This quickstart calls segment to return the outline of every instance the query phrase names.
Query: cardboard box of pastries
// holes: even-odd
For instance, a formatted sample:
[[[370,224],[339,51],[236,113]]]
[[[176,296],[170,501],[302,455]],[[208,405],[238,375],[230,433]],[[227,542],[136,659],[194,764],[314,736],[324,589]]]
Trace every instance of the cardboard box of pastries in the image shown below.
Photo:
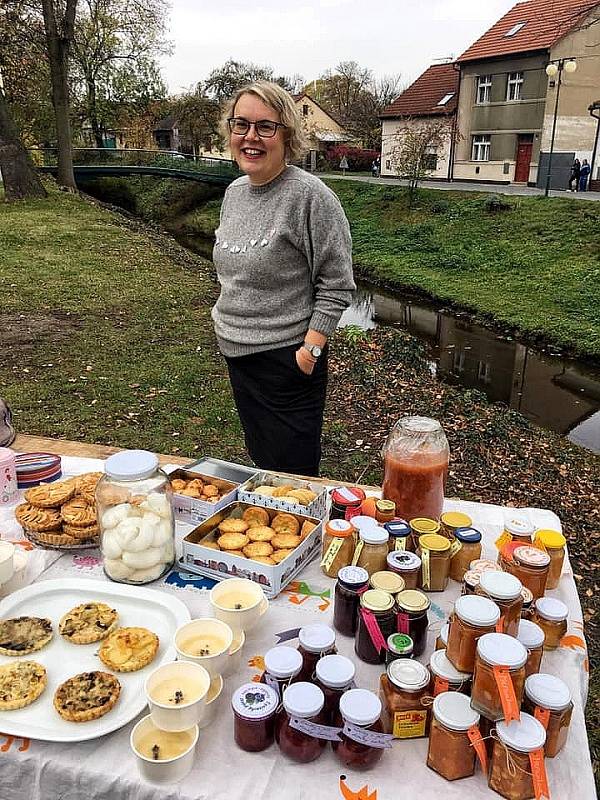
[[[209,517],[185,536],[182,542],[182,556],[180,564],[183,569],[220,580],[232,577],[244,577],[259,583],[267,597],[272,598],[278,595],[311,559],[320,553],[322,524],[320,519],[304,514],[295,514],[239,501],[231,504]]]
[[[267,472],[259,472],[240,486],[238,490],[238,500],[258,505],[271,509],[323,519],[326,515],[327,507],[327,488],[318,483],[279,475]]]

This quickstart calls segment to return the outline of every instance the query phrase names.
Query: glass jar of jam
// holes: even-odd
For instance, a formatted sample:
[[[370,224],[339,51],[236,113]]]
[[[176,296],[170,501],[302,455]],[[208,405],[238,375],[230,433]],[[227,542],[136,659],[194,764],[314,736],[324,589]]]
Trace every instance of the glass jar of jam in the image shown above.
[[[520,720],[509,723],[501,721],[496,724],[496,737],[494,741],[488,780],[488,786],[507,800],[530,800],[536,796],[533,779],[532,758],[541,763],[541,778],[547,783],[543,758],[543,749],[546,736],[543,726],[533,716],[522,712]],[[544,796],[548,797],[549,793],[545,791]]]
[[[241,749],[251,752],[256,752],[264,750],[274,742],[274,731],[276,714],[279,703],[279,696],[275,690],[267,685],[252,683],[247,683],[237,689],[232,696],[232,706],[234,717],[234,738],[236,743]]]
[[[318,661],[315,669],[316,677],[316,683],[322,691],[325,697],[324,712],[327,719],[327,724],[332,724],[334,716],[338,713],[340,697],[351,688],[355,677],[355,666],[349,658],[336,654],[325,656]]]
[[[293,684],[286,689],[283,696],[283,710],[277,717],[275,738],[282,752],[294,761],[301,763],[307,763],[313,761],[321,755],[326,746],[326,739],[317,738],[306,723],[327,724],[323,713],[324,695],[320,688],[308,682],[299,682]]]
[[[527,659],[527,650],[517,639],[502,633],[488,633],[478,640],[472,688],[472,705],[484,716],[492,720],[506,719],[514,715],[518,719],[523,694],[525,678],[525,666]]]
[[[516,637],[521,617],[522,603],[522,584],[514,575],[502,572],[488,571],[481,575],[479,584],[474,593],[490,598],[499,607],[501,615],[497,625],[497,631]]]
[[[298,681],[309,681],[313,680],[316,664],[320,658],[326,655],[334,654],[337,652],[335,644],[335,631],[330,627],[323,624],[317,623],[302,627],[299,632],[299,651],[302,657],[303,663],[302,668],[297,678]]]
[[[552,650],[559,647],[560,641],[567,631],[568,607],[561,601],[555,598],[543,597],[535,601],[535,608],[533,616],[533,621],[543,629],[545,637],[543,648],[545,650]]]
[[[510,536],[511,541],[518,541],[527,544],[531,544],[535,528],[528,519],[522,516],[512,515],[505,519],[503,534]]]
[[[494,602],[487,598],[475,595],[463,595],[456,600],[450,622],[446,655],[458,671],[468,673],[472,673],[474,669],[477,643],[481,636],[494,632],[500,617],[500,610]]]
[[[523,603],[521,614],[522,619],[531,619],[533,612],[534,607],[533,602],[533,595],[530,590],[525,587],[523,587],[521,592]]]
[[[349,513],[347,517],[347,511],[354,511],[360,508],[362,502],[366,496],[364,490],[358,487],[339,487],[332,490],[331,495],[331,507],[329,516],[330,520],[337,519],[346,519],[351,517]]]
[[[282,697],[284,691],[293,681],[299,674],[302,668],[303,662],[302,656],[298,650],[288,646],[282,645],[270,649],[266,652],[264,657],[265,669],[259,682],[269,685],[278,692],[279,697]]]
[[[526,649],[528,654],[525,669],[526,677],[539,672],[543,653],[543,647],[545,636],[544,632],[538,625],[531,621],[522,619],[519,624],[517,638]]]
[[[357,628],[360,594],[368,588],[369,578],[367,571],[359,567],[348,566],[341,569],[338,574],[334,595],[333,623],[335,630],[347,636],[354,636]]]
[[[427,765],[447,780],[455,780],[468,777],[474,774],[475,769],[476,751],[470,737],[476,737],[478,741],[482,738],[478,728],[480,716],[470,705],[468,697],[457,693],[445,692],[435,696],[432,709],[432,719],[429,738]]]
[[[454,540],[457,530],[461,528],[470,528],[472,525],[472,520],[468,515],[461,512],[451,511],[441,513],[440,520],[441,528],[440,533],[451,541]]]
[[[375,506],[375,519],[381,524],[387,523],[393,520],[395,516],[395,503],[390,500],[381,499],[376,501]]]
[[[413,640],[409,635],[401,633],[394,633],[388,636],[387,643],[386,659],[385,661],[386,665],[397,659],[412,658],[413,654]]]
[[[396,623],[398,632],[408,634],[413,641],[413,657],[421,656],[427,646],[427,633],[429,625],[428,613],[431,603],[428,597],[422,592],[418,590],[410,590],[406,589],[396,595],[396,602],[398,610]]]
[[[367,732],[371,731],[375,734],[383,734],[383,725],[381,720],[382,706],[380,699],[373,692],[362,689],[352,689],[344,693],[340,701],[338,725],[343,728],[341,735],[341,742],[332,742],[332,748],[338,759],[344,766],[357,770],[367,770],[374,766],[382,757],[384,750],[384,745],[376,746],[377,737],[369,737]]]
[[[411,537],[412,545],[411,549],[415,552],[417,551],[419,539],[421,535],[430,534],[440,534],[441,526],[437,520],[424,517],[417,517],[409,520],[409,524],[411,531]]]
[[[550,563],[550,556],[545,552],[532,546],[522,546],[515,548],[513,554],[513,564],[508,566],[507,571],[516,576],[532,593],[535,599],[543,596],[545,592]]]
[[[514,563],[514,558],[513,556],[515,548],[523,546],[522,542],[511,540],[501,546],[498,552],[497,565],[504,571],[511,572],[510,568]]]
[[[444,537],[438,534],[426,534],[419,537],[419,543],[416,554],[421,558],[421,587],[426,591],[444,591],[448,585],[450,561],[450,542]]]
[[[407,551],[391,551],[387,557],[387,569],[400,575],[404,579],[405,589],[417,589],[418,587],[421,568],[421,559],[414,553]]]
[[[465,572],[469,570],[471,561],[475,560],[480,558],[482,549],[481,541],[482,537],[479,531],[471,527],[457,528],[454,535],[454,540],[451,547],[451,557],[449,575],[451,579],[461,583],[463,579]]]
[[[409,525],[405,520],[399,519],[395,519],[383,525],[388,533],[389,538],[388,543],[388,548],[390,552],[395,551],[401,551],[410,550],[412,546],[411,533],[411,529]]]
[[[364,526],[359,529],[359,541],[353,559],[353,564],[366,569],[370,576],[376,572],[385,570],[387,565],[388,545],[388,535],[386,529],[375,524],[372,526]]]
[[[384,663],[387,638],[390,634],[396,631],[396,615],[394,607],[394,598],[385,591],[372,589],[363,593],[360,598],[360,603],[358,625],[355,640],[355,652],[360,659],[368,663],[375,664]]]
[[[343,519],[333,519],[325,523],[322,541],[322,557],[320,566],[325,575],[336,579],[340,569],[351,564],[356,546],[356,530],[352,523]]]
[[[450,625],[449,622],[444,622],[442,626],[436,639],[435,644],[435,650],[444,650],[447,648],[449,632]]]
[[[384,570],[373,574],[370,579],[370,587],[373,589],[379,589],[393,595],[405,589],[405,581],[400,575],[392,571]]]
[[[553,675],[541,673],[527,677],[525,684],[524,710],[533,715],[544,727],[546,731],[546,740],[544,748],[546,757],[553,758],[561,751],[566,742],[572,714],[573,707],[571,693],[567,685],[561,680]]]
[[[565,555],[566,539],[562,533],[548,529],[541,529],[535,532],[534,544],[540,547],[546,551],[550,558],[550,566],[546,585],[546,589],[556,589],[560,580]]]
[[[429,669],[416,660],[394,660],[387,668],[386,672],[380,676],[380,697],[382,702],[384,730],[399,739],[420,738],[427,736],[429,731],[430,711],[432,698],[429,691],[430,677]]]
[[[470,686],[472,675],[466,672],[461,672],[457,670],[447,657],[445,650],[437,650],[432,653],[429,666],[433,681],[431,694],[436,697],[443,692],[460,692],[464,694],[470,694]]]

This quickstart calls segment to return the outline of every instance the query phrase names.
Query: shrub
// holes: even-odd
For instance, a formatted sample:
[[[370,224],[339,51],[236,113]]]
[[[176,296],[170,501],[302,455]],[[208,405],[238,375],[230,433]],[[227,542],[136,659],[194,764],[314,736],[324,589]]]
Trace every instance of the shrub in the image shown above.
[[[489,214],[500,213],[510,211],[513,209],[513,205],[505,196],[494,194],[486,197],[483,202],[484,209]]]
[[[450,209],[450,203],[446,200],[442,199],[434,202],[431,206],[431,213],[436,214],[443,214],[447,213]]]

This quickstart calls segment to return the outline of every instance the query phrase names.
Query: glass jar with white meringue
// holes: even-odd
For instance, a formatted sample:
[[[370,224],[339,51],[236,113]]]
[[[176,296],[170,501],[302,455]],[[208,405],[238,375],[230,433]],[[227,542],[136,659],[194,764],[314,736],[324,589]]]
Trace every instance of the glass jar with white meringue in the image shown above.
[[[171,488],[168,476],[160,469],[157,455],[143,450],[130,450],[114,454],[105,461],[105,473],[97,485],[96,492],[97,513],[99,522],[104,571],[109,578],[118,582],[132,584],[145,584],[158,579],[172,567],[175,557],[174,518],[170,498]]]

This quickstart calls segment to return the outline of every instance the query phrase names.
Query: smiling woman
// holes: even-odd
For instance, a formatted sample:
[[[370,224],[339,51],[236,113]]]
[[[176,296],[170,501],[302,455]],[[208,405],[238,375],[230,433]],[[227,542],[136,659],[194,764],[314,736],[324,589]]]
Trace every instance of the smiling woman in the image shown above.
[[[343,310],[350,304],[355,286],[352,273],[351,240],[349,226],[338,199],[319,179],[288,163],[301,157],[307,143],[293,98],[277,84],[259,81],[240,90],[226,107],[222,129],[229,139],[231,152],[245,176],[230,184],[223,201],[213,256],[221,291],[212,313],[219,347],[226,360],[234,396],[250,456],[258,467],[317,476],[321,452],[321,433],[327,383],[327,338],[335,329]]]

